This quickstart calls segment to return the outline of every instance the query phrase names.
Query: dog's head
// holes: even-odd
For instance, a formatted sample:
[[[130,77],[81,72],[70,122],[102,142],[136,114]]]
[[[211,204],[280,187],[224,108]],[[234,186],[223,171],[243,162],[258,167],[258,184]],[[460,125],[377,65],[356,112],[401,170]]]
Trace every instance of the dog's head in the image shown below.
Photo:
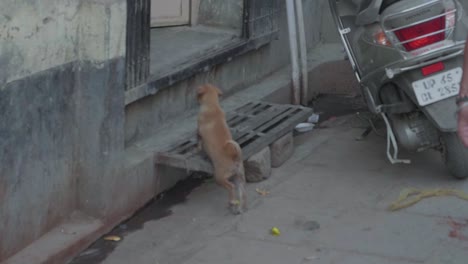
[[[217,87],[213,85],[209,84],[205,84],[200,86],[197,88],[197,98],[200,103],[207,99],[216,100],[218,100],[219,97],[222,96],[222,91]]]

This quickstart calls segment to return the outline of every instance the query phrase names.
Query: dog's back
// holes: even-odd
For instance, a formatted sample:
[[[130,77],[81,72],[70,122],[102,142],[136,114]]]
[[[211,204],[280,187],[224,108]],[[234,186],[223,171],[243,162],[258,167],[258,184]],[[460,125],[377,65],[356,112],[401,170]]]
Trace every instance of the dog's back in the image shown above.
[[[198,96],[201,107],[198,118],[198,130],[203,142],[203,147],[205,151],[214,163],[224,162],[228,162],[231,160],[237,159],[240,154],[240,150],[236,142],[232,141],[232,136],[225,119],[225,114],[220,105],[218,97],[221,92],[215,87],[211,85],[203,85],[198,90]]]

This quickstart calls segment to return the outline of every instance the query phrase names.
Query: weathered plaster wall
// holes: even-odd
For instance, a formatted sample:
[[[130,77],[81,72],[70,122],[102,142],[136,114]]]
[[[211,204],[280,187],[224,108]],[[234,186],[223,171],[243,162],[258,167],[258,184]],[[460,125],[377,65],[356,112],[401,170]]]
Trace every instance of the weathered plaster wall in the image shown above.
[[[124,147],[124,109],[126,30],[126,0],[88,0],[83,2],[79,9],[83,15],[80,22],[79,41],[79,52],[82,71],[78,75],[80,99],[76,117],[80,126],[80,137],[77,144],[80,144],[80,176],[78,184],[78,209],[90,215],[98,217],[116,213],[124,204],[115,198],[115,193],[126,185],[120,179],[124,176],[122,172],[122,163]]]
[[[105,204],[112,204],[114,191],[119,186],[112,184],[119,180],[118,166],[123,150],[124,101],[123,100],[126,10],[126,0],[40,0],[1,0],[0,5],[0,189],[0,261],[21,249],[67,218],[73,210],[81,210],[90,215],[99,216],[114,210],[120,204],[105,209]],[[108,181],[109,186],[104,186],[103,181]]]
[[[0,72],[0,85],[44,70],[81,59],[98,61],[125,55],[125,42],[121,41],[125,33],[125,1],[94,0],[48,0],[34,1],[2,0],[0,4],[0,64],[3,68]]]
[[[72,99],[76,97],[76,88],[73,83],[76,77],[74,65],[72,63],[49,71],[45,71],[10,83],[0,89],[0,185],[4,185],[4,192],[0,204],[0,261],[5,256],[17,251],[57,224],[72,211],[75,203],[75,194],[77,177],[75,160],[78,158],[74,140],[77,136],[77,125],[74,120],[75,110],[75,105]]]
[[[78,41],[79,1],[71,0],[53,0],[31,1],[3,0],[0,4],[0,64],[3,68],[0,72],[0,84],[6,83],[50,68],[74,61],[78,58],[77,45]]]
[[[125,43],[126,35],[126,0],[81,0],[80,10],[79,33],[79,58],[83,61],[91,61],[97,63],[108,60],[113,58],[125,56],[126,47]]]
[[[336,28],[336,26],[329,7],[328,1],[327,0],[324,4],[320,15],[322,19],[321,36],[321,41],[325,43],[341,43],[340,37]]]
[[[224,0],[200,0],[199,3],[198,18],[197,23],[209,26],[214,26],[223,28],[227,28],[236,30],[240,33],[242,28],[243,12],[243,0],[232,0],[228,1]]]
[[[80,158],[77,194],[78,209],[93,217],[106,217],[113,214],[122,207],[126,207],[125,201],[126,195],[115,195],[119,193],[124,193],[126,183],[122,179],[123,175],[124,129],[125,115],[124,117],[125,62],[124,58],[117,58],[98,65],[88,62],[81,65],[82,70],[76,75],[79,82],[79,97],[80,103],[76,112],[76,119],[79,126],[79,137],[76,141],[76,146],[79,147]]]

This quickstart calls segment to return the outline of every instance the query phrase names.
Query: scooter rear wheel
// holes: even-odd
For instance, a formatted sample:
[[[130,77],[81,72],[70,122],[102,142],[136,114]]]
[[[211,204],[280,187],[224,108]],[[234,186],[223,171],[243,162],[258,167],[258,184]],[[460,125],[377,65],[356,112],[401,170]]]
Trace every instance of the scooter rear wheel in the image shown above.
[[[455,178],[460,179],[464,179],[468,178],[468,148],[464,147],[464,146],[456,133],[443,133],[442,137],[443,151],[442,156],[445,164],[448,169]]]

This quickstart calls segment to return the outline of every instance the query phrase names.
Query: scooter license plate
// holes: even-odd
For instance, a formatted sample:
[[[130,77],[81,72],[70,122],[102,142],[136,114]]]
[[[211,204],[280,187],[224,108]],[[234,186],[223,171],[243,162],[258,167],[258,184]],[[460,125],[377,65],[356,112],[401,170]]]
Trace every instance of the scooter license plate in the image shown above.
[[[460,84],[462,77],[463,71],[460,67],[417,81],[412,84],[413,88],[420,106],[424,106],[455,96],[459,93],[460,88]]]

